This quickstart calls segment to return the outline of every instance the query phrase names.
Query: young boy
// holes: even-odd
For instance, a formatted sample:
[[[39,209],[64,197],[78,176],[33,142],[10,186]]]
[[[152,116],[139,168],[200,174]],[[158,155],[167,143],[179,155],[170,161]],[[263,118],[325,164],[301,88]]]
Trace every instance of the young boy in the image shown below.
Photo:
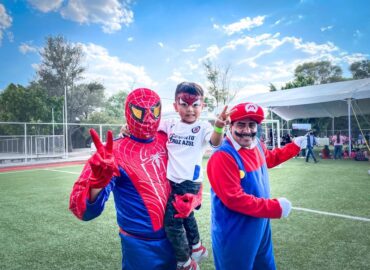
[[[159,129],[167,134],[168,139],[167,144],[168,155],[167,176],[170,182],[172,189],[170,197],[168,201],[165,216],[165,228],[167,237],[172,244],[176,255],[177,263],[177,269],[186,270],[195,270],[199,269],[198,263],[208,256],[207,249],[201,244],[198,229],[193,210],[199,207],[201,203],[203,172],[202,167],[202,160],[204,152],[209,144],[214,147],[220,146],[223,136],[223,129],[230,113],[226,113],[227,106],[217,119],[213,128],[209,122],[198,120],[204,106],[204,93],[202,88],[198,84],[191,82],[182,82],[176,87],[174,107],[180,116],[180,120],[174,119],[161,121]]]

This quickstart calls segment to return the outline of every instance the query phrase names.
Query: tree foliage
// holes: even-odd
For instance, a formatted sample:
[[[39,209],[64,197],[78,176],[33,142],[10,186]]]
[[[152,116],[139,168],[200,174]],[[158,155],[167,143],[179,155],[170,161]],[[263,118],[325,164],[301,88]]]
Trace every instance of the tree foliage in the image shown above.
[[[83,56],[82,49],[79,45],[75,45],[70,43],[60,36],[52,37],[51,36],[46,39],[46,43],[44,47],[40,52],[42,62],[37,72],[38,76],[38,84],[45,90],[49,97],[64,97],[65,93],[67,94],[67,110],[68,122],[75,122],[79,119],[86,119],[88,114],[104,104],[104,86],[99,83],[93,82],[78,84],[82,77],[85,70],[82,64]]]
[[[314,79],[311,77],[305,77],[301,75],[297,75],[299,76],[296,78],[291,82],[286,83],[285,86],[282,86],[282,90],[295,88],[307,86],[315,84],[314,83]]]
[[[40,54],[42,61],[37,72],[38,78],[37,83],[45,90],[49,97],[62,97],[66,96],[67,104],[67,122],[72,123],[87,119],[89,114],[99,107],[104,105],[104,85],[94,82],[78,84],[86,68],[82,66],[83,54],[81,46],[68,42],[64,37],[60,36],[53,37],[49,36],[46,40],[45,46],[40,50]],[[71,138],[78,127],[68,128],[69,145],[67,149],[72,150]]]
[[[83,56],[82,49],[79,45],[75,45],[68,42],[64,37],[60,36],[54,37],[50,36],[46,38],[46,45],[39,51],[42,61],[37,72],[40,85],[46,89],[49,96],[63,96],[66,90],[68,95],[71,88],[72,88],[76,82],[82,78],[82,74],[85,70],[81,63]]]
[[[271,83],[269,85],[269,91],[272,92],[277,91],[277,89],[275,85]]]
[[[108,98],[108,99],[106,103],[105,110],[108,115],[122,122],[122,121],[124,117],[124,106],[128,93],[122,90],[117,93]]]
[[[313,79],[314,84],[322,84],[341,81],[343,80],[342,74],[342,70],[339,66],[333,65],[328,61],[321,61],[317,62],[308,62],[298,66],[295,70],[294,76],[297,80],[300,76],[305,79]]]
[[[226,104],[234,97],[236,93],[230,91],[230,65],[224,68],[218,67],[208,60],[203,63],[205,70],[207,79],[209,83],[208,90],[210,95],[214,99],[208,99],[209,104],[208,105],[210,108],[217,107],[221,104]],[[209,103],[214,101],[217,104],[215,105]]]
[[[62,118],[61,116],[62,100],[60,97],[48,97],[41,87],[37,84],[32,84],[28,87],[24,87],[20,85],[10,84],[0,95],[0,121],[7,122],[52,122],[52,108],[54,108],[57,113],[55,115],[60,117],[60,122]],[[23,134],[23,126],[17,125],[7,125],[1,127],[1,134]],[[43,126],[42,129],[47,129],[47,126]]]
[[[370,76],[370,60],[365,60],[361,61],[355,62],[350,65],[350,70],[354,79],[358,79],[369,78]]]

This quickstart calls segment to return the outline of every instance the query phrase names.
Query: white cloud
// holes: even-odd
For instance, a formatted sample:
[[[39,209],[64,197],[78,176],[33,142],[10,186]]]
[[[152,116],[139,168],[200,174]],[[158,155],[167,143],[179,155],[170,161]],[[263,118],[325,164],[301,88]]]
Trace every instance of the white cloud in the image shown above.
[[[153,87],[158,84],[150,78],[146,73],[144,67],[134,65],[129,63],[123,62],[118,58],[110,55],[106,48],[90,43],[88,44],[80,44],[86,57],[87,69],[84,76],[87,81],[97,81],[103,84],[109,94],[113,94],[121,90],[133,90],[130,88],[143,86],[148,87]]]
[[[129,7],[130,0],[124,0],[122,1],[116,0],[42,0],[28,0],[29,3],[35,8],[45,13],[58,10],[63,18],[83,24],[97,24],[102,25],[103,32],[108,33],[113,33],[120,30],[123,25],[129,26],[133,21],[133,12]]]
[[[129,42],[131,42],[135,39],[132,37],[131,37],[127,38],[128,43]]]
[[[330,25],[329,26],[323,27],[320,28],[321,31],[324,32],[332,29],[334,26]]]
[[[220,26],[216,24],[213,25],[214,29],[218,29],[217,30],[221,29],[228,35],[232,35],[235,33],[241,32],[246,29],[250,30],[263,24],[265,17],[266,16],[259,16],[252,18],[248,17],[242,18],[240,21],[227,25]]]
[[[164,44],[161,42],[156,43],[162,48],[164,47]]]
[[[349,55],[345,55],[342,57],[343,61],[349,64],[352,64],[354,62],[363,61],[361,60],[366,60],[369,56],[368,54],[354,53],[356,54]]]
[[[272,83],[279,88],[287,82],[293,80],[294,76],[294,71],[297,66],[306,62],[329,61],[342,67],[344,71],[350,62],[366,59],[367,55],[361,54],[353,54],[349,55],[341,50],[331,42],[320,43],[303,41],[303,39],[292,36],[283,36],[279,33],[266,33],[255,36],[246,36],[228,41],[224,44],[212,45],[208,47],[205,56],[199,58],[198,64],[208,58],[215,64],[227,64],[233,63],[232,70],[231,84],[237,86],[229,89],[237,89],[238,95],[249,95],[253,93],[269,90],[269,83]]]
[[[186,81],[185,77],[184,77],[180,71],[176,70],[174,70],[171,75],[171,76],[168,77],[167,80],[177,83],[184,81]]]
[[[200,46],[200,44],[193,44],[191,45],[187,48],[181,50],[186,53],[189,52],[193,52],[197,50]]]
[[[198,62],[202,62],[206,60],[213,60],[217,59],[219,54],[220,54],[222,50],[216,45],[212,45],[206,49],[207,53],[206,55],[198,60]]]
[[[38,49],[36,46],[32,46],[32,45],[26,43],[22,43],[19,47],[19,51],[23,54],[31,53],[35,53],[39,50]]]
[[[4,6],[5,5],[0,4],[0,46],[2,41],[3,36],[3,32],[12,25],[12,17],[8,15]]]
[[[45,13],[59,9],[63,2],[63,0],[28,0],[28,4],[29,2],[34,8],[39,10]]]
[[[280,19],[278,20],[273,24],[275,25],[279,25],[282,21],[284,19]]]

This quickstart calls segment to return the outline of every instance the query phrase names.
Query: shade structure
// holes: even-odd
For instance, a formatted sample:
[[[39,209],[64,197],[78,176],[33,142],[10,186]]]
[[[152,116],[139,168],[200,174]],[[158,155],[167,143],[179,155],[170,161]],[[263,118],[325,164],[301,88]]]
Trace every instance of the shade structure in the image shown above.
[[[263,107],[268,108],[281,117],[286,120],[300,119],[305,118],[328,117],[336,117],[348,115],[348,100],[350,100],[354,110],[362,114],[370,114],[370,78],[365,79],[346,81],[319,85],[315,85],[303,87],[277,91],[242,97],[234,101],[235,104],[248,101],[256,103]]]

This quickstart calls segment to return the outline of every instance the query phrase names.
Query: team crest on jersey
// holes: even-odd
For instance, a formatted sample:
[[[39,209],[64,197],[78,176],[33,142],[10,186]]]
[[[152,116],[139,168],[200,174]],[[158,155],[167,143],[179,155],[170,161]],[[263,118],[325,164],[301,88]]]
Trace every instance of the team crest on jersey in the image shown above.
[[[198,133],[199,132],[201,127],[199,126],[195,126],[197,127],[192,128],[192,133]]]
[[[245,111],[248,112],[252,112],[256,113],[258,109],[258,107],[254,104],[247,104],[245,107]]]

